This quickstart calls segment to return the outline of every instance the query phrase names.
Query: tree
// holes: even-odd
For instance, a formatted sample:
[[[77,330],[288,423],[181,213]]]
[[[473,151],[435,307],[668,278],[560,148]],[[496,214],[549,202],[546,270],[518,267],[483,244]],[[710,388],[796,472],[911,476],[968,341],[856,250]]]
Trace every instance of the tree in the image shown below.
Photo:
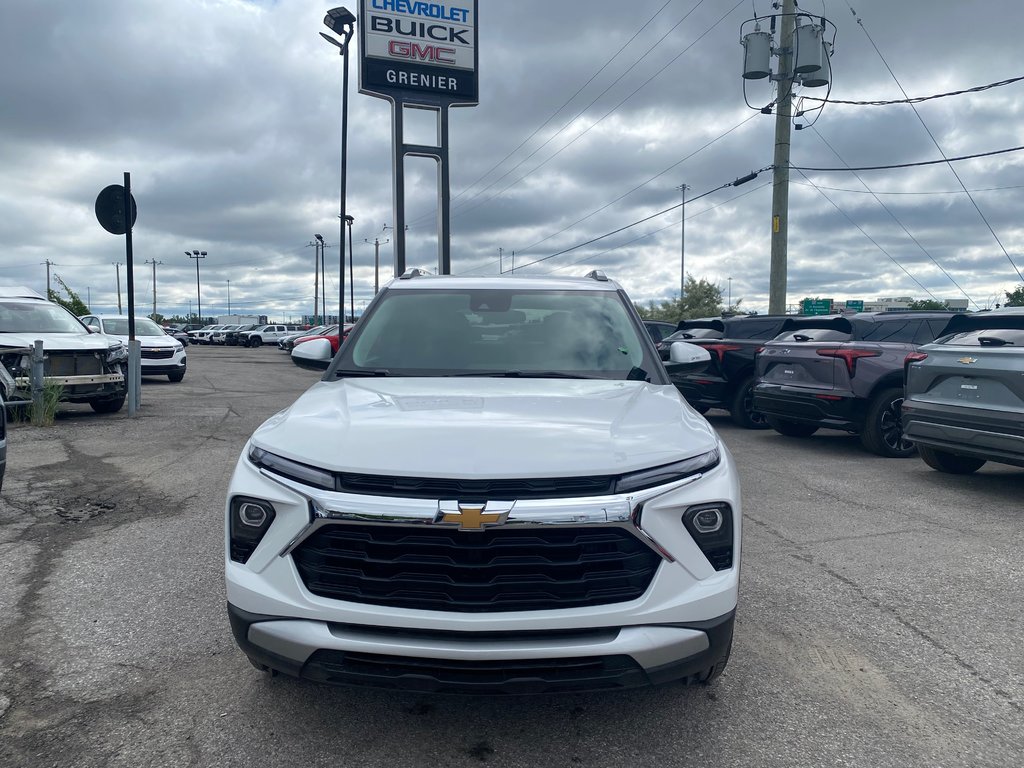
[[[84,315],[90,314],[90,309],[81,299],[79,295],[71,289],[61,277],[55,273],[53,278],[63,291],[64,296],[52,289],[48,289],[48,297],[50,301],[57,303],[64,307],[77,317]]]
[[[691,275],[687,275],[685,295],[682,300],[678,297],[659,302],[651,301],[645,306],[637,304],[636,308],[642,319],[675,322],[684,319],[717,316],[723,312],[721,288],[705,279],[695,280]],[[733,306],[738,308],[740,301],[737,301]]]
[[[1024,285],[1021,285],[1011,292],[1005,292],[1006,300],[1004,306],[1011,307],[1024,307]]]
[[[916,310],[948,310],[948,301],[941,301],[930,299],[926,299],[924,300],[918,300],[910,302],[907,309]]]

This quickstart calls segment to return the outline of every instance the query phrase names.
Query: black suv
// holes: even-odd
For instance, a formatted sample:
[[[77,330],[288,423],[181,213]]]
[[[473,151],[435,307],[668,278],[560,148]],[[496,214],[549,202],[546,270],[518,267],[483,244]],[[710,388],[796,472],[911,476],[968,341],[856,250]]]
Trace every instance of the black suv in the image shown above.
[[[791,437],[807,437],[824,427],[859,434],[864,448],[883,457],[907,457],[916,452],[913,444],[904,437],[901,424],[904,368],[907,355],[942,335],[954,312],[895,311],[820,318],[806,317],[792,319],[780,337],[764,345],[757,357],[757,377],[753,404],[775,431]]]
[[[686,320],[679,322],[676,330],[691,336],[684,341],[703,347],[711,354],[711,361],[702,373],[671,377],[673,382],[691,405],[702,414],[712,407],[727,409],[736,424],[749,429],[762,429],[767,427],[765,420],[753,407],[752,392],[755,369],[755,357],[758,350],[765,342],[776,337],[794,317],[783,315],[752,315]]]

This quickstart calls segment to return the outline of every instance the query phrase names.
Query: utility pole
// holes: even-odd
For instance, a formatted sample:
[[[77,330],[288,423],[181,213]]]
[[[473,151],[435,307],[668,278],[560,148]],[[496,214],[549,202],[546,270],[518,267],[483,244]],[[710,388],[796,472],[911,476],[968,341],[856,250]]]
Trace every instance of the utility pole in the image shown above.
[[[231,315],[230,294],[230,279],[226,279],[227,287],[227,310],[228,315]]]
[[[315,279],[314,290],[314,310],[312,320],[314,325],[319,325],[318,319],[319,313],[319,278],[321,266],[322,253],[322,249],[324,242],[322,235],[314,234],[315,241],[309,245],[314,245],[316,257],[315,258],[314,275]]]
[[[153,309],[151,317],[155,320],[155,317],[157,313],[157,281],[156,268],[158,264],[162,264],[162,261],[158,261],[154,260],[148,260],[144,263],[152,264],[152,282],[153,286],[152,290],[153,294]]]
[[[777,102],[773,181],[771,253],[769,295],[769,314],[784,314],[786,310],[788,247],[788,211],[790,168],[792,101],[795,74],[793,57],[796,16],[795,0],[783,0],[779,61],[779,71],[776,76],[779,96]]]
[[[200,269],[200,259],[204,259],[208,256],[206,251],[193,250],[190,254],[187,250],[186,254],[190,259],[194,259],[196,264],[197,301],[197,312],[199,324],[203,324],[201,306]]]
[[[379,248],[382,243],[379,241],[379,237],[376,237],[372,243],[367,239],[364,238],[364,242],[372,245],[375,247],[374,268],[374,296],[379,292]],[[388,239],[383,242],[384,245],[391,241]]]
[[[122,307],[121,289],[119,269],[121,263],[117,262],[113,263],[116,269],[117,290],[118,302],[118,313],[119,315],[123,314]]]
[[[503,254],[503,247],[498,247],[499,255],[499,274],[503,274],[503,266],[502,262]]]
[[[47,300],[50,300],[52,291],[51,288],[51,272],[50,267],[55,264],[47,258],[44,262],[47,271],[46,284],[47,289],[46,292],[46,296]]]
[[[676,188],[681,192],[682,201],[681,210],[682,219],[681,224],[681,267],[680,300],[681,304],[685,296],[685,284],[686,280],[685,263],[685,214],[686,192],[689,188],[685,183]]]

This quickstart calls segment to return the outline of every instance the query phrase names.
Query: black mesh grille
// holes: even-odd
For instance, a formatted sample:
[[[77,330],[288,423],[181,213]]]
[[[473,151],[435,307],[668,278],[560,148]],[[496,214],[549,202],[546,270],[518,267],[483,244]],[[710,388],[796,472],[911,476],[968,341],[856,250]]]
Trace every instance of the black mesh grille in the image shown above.
[[[45,375],[50,376],[64,376],[97,375],[104,373],[101,360],[93,353],[76,354],[68,353],[48,352],[46,356]]]
[[[312,656],[303,669],[302,677],[326,683],[349,684],[443,693],[450,692],[485,694],[530,694],[625,688],[646,684],[647,678],[640,666],[628,656],[620,656],[521,660],[481,661],[411,658],[372,654],[319,650]]]
[[[174,353],[174,349],[165,348],[161,349],[157,348],[141,348],[141,357],[147,359],[163,359],[172,358]]]
[[[337,473],[336,478],[338,492],[382,496],[398,496],[407,498],[456,499],[463,501],[502,499],[510,500],[563,498],[609,494],[613,492],[614,476],[588,476],[584,477],[480,480],[391,476],[348,473]]]
[[[439,527],[414,528],[392,525],[330,525],[318,530],[292,553],[302,581],[310,592],[327,598],[394,607],[462,612],[489,612],[558,609],[615,603],[636,599],[647,590],[661,559],[627,530],[616,528],[564,528],[557,526],[522,529],[499,528],[477,532]]]

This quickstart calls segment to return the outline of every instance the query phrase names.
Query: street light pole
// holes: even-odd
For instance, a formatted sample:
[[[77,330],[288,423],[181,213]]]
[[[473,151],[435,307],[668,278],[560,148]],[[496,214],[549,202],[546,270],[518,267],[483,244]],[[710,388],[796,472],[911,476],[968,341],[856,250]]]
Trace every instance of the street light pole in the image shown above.
[[[352,246],[352,226],[355,218],[350,215],[345,215],[345,222],[348,226],[348,247],[349,269],[349,282],[350,304],[350,311],[353,322],[355,321],[354,302],[354,273],[353,262],[354,250]]]
[[[200,264],[199,260],[207,257],[207,251],[193,250],[190,254],[189,250],[185,252],[188,257],[195,260],[196,268],[197,300],[197,319],[199,324],[202,325],[201,299],[200,276]]]
[[[156,268],[158,264],[162,264],[164,262],[153,259],[145,262],[152,265],[153,301],[153,307],[152,316],[154,320],[157,313],[157,283]]]
[[[381,243],[378,236],[374,238],[376,239],[372,242],[364,238],[364,242],[372,245],[375,247],[374,268],[374,296],[379,292],[379,250]],[[391,241],[389,239],[382,242],[386,244]]]
[[[230,296],[230,279],[227,279],[227,303],[228,315],[232,314],[231,313]]]
[[[313,324],[319,326],[318,318],[320,314],[318,303],[319,299],[319,277],[320,271],[324,258],[324,240],[321,234],[314,234],[315,241],[314,244],[316,254],[314,271],[315,275],[314,303]],[[324,292],[326,295],[326,285]],[[326,317],[323,322],[326,322]]]
[[[681,212],[681,268],[680,299],[681,303],[685,295],[685,283],[686,279],[685,266],[685,214],[686,192],[689,188],[685,183],[676,188],[681,192],[682,199]]]
[[[340,209],[340,238],[339,249],[340,253],[339,276],[339,325],[344,326],[345,263],[345,237],[347,186],[347,137],[348,115],[349,65],[349,44],[353,35],[356,17],[344,7],[337,7],[328,11],[324,18],[324,24],[333,32],[343,37],[340,42],[332,37],[321,32],[321,36],[330,43],[338,48],[343,60],[343,81],[341,131]]]

